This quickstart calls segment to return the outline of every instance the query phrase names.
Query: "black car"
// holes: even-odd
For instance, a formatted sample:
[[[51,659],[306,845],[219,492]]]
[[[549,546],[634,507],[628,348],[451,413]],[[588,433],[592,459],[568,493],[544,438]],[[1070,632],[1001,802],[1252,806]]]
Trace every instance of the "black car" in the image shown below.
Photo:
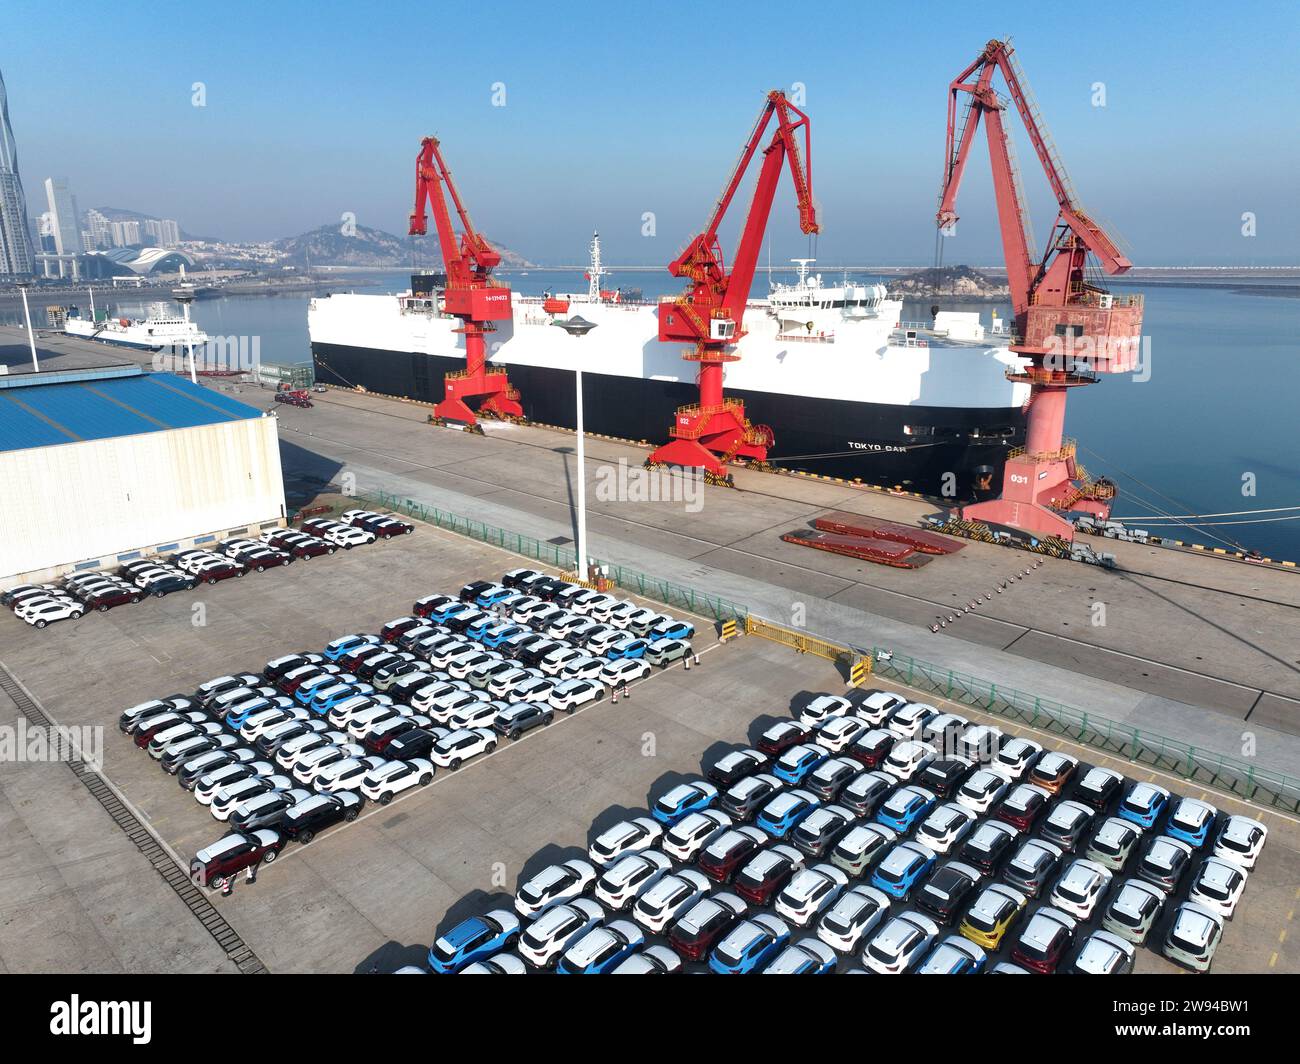
[[[388,743],[385,754],[389,759],[408,760],[416,758],[427,758],[438,737],[434,732],[424,729],[415,729],[399,735]]]
[[[1100,812],[1108,810],[1121,795],[1127,781],[1123,776],[1112,770],[1101,768],[1092,768],[1080,778],[1071,797],[1075,800],[1083,803]]]
[[[517,660],[534,667],[548,654],[555,650],[564,648],[566,644],[544,636],[538,640],[526,643],[516,656]]]
[[[554,711],[549,707],[527,702],[515,704],[497,714],[493,721],[493,727],[495,731],[514,740],[519,739],[524,732],[538,726],[550,725],[554,717]]]
[[[121,732],[126,733],[131,732],[137,722],[149,716],[165,712],[176,712],[193,707],[193,700],[188,695],[176,694],[142,703],[127,710],[120,715],[118,725]]]
[[[913,899],[914,903],[943,925],[949,925],[962,910],[966,901],[980,881],[981,875],[978,869],[958,861],[951,861],[932,871]]]
[[[179,786],[187,790],[193,790],[199,778],[208,773],[235,762],[237,757],[232,751],[212,749],[196,755],[183,763],[176,774]]]
[[[461,602],[468,603],[475,602],[481,594],[494,584],[490,581],[478,580],[480,581],[474,581],[462,587],[458,593],[458,597]]]
[[[165,575],[148,583],[143,589],[144,593],[157,597],[161,597],[177,591],[194,589],[199,582],[196,577],[178,574],[173,575]]]
[[[542,579],[530,582],[527,587],[528,593],[548,601],[553,601],[558,594],[567,588],[573,586],[564,581],[551,577],[546,577]]]
[[[840,792],[837,801],[860,816],[871,816],[884,799],[900,783],[895,778],[879,771],[868,771],[857,774]]]
[[[933,762],[924,769],[913,782],[917,785],[933,792],[941,799],[951,798],[974,769],[974,764],[963,758],[950,758]]]
[[[760,773],[752,775],[738,781],[720,795],[717,807],[738,822],[747,822],[766,801],[782,787],[781,781],[772,776]]]
[[[169,775],[176,775],[183,764],[205,753],[220,749],[227,746],[234,745],[239,741],[232,736],[216,736],[197,734],[189,736],[182,751],[167,751],[159,760],[160,767]]]
[[[849,757],[832,757],[823,762],[804,778],[800,785],[815,794],[825,802],[833,801],[848,783],[861,772],[861,764]]]
[[[318,832],[341,821],[356,820],[364,801],[356,792],[344,791],[334,794],[321,794],[310,797],[292,806],[282,817],[277,829],[284,836],[306,846]]]
[[[522,585],[525,581],[543,575],[532,569],[521,568],[507,573],[502,578],[500,583],[507,588],[516,588]]]
[[[726,788],[747,776],[764,769],[768,763],[768,758],[759,752],[751,749],[744,749],[726,753],[706,769],[706,777],[720,787]]]
[[[277,828],[287,813],[300,799],[305,801],[310,795],[305,791],[289,791],[267,790],[257,794],[251,795],[231,812],[229,822],[232,829],[241,832],[267,828]]]
[[[269,681],[274,682],[293,669],[312,664],[320,664],[324,659],[320,654],[298,653],[283,656],[269,661],[263,670],[262,676]]]
[[[254,742],[256,749],[267,755],[274,755],[287,742],[294,738],[309,734],[316,734],[319,729],[311,727],[308,722],[286,719],[259,735]]]
[[[999,821],[987,820],[978,825],[965,840],[959,852],[961,859],[987,874],[993,874],[1010,854],[1022,834],[1012,827]]]

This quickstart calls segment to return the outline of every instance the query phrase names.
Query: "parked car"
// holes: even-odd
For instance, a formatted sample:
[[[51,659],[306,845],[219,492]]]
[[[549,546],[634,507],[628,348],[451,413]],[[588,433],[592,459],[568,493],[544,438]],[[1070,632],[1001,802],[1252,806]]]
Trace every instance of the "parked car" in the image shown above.
[[[656,820],[665,825],[674,825],[691,813],[706,809],[715,804],[718,796],[717,788],[702,780],[698,780],[677,785],[658,798],[652,805],[651,814]]]
[[[285,843],[277,831],[262,829],[253,831],[231,833],[197,852],[190,865],[191,878],[206,886],[220,887],[240,871],[258,863],[273,863]]]
[[[300,801],[286,811],[280,822],[279,831],[287,838],[304,845],[309,844],[319,832],[336,823],[355,820],[360,813],[363,803],[361,797],[352,791],[343,791],[336,794],[317,794]]]
[[[1074,940],[1077,922],[1074,917],[1057,909],[1044,905],[1034,912],[1015,941],[1010,954],[1012,961],[1036,973],[1049,974],[1055,971]]]
[[[360,789],[365,797],[382,805],[387,804],[397,795],[414,786],[427,786],[434,778],[435,768],[428,759],[414,759],[409,761],[389,760],[371,769],[363,778]]]
[[[1018,920],[1028,904],[1028,899],[1022,892],[1000,883],[991,883],[983,888],[969,908],[959,926],[959,933],[986,951],[998,951],[1006,935]]]
[[[554,712],[549,705],[543,705],[532,702],[517,702],[498,712],[493,720],[492,727],[495,732],[516,741],[527,731],[539,726],[549,726],[554,718]]]
[[[1268,828],[1260,822],[1240,815],[1231,815],[1220,828],[1213,847],[1213,855],[1228,860],[1249,871],[1253,869],[1267,840]]]
[[[917,964],[940,933],[937,925],[928,917],[920,913],[904,912],[891,918],[879,928],[869,941],[863,955],[864,966],[875,974],[903,974]]]
[[[556,970],[561,974],[607,974],[644,944],[644,935],[635,924],[627,920],[612,920],[588,931],[567,947],[561,956]]]
[[[632,917],[647,933],[656,934],[665,930],[670,921],[707,895],[710,888],[709,880],[700,872],[694,869],[685,868],[673,873],[662,875],[649,887],[641,889],[632,907]]]
[[[482,915],[469,917],[435,940],[428,953],[428,963],[433,973],[452,974],[472,963],[505,949],[518,937],[521,925],[516,915],[508,910],[497,909]]]
[[[982,880],[982,873],[974,867],[954,859],[932,870],[914,896],[915,904],[942,925],[949,925],[955,922],[959,914]]]
[[[589,848],[589,856],[594,863],[602,867],[608,866],[625,854],[647,849],[659,842],[663,835],[663,827],[649,817],[638,817],[616,823],[599,834]]]
[[[839,895],[832,906],[823,913],[817,925],[817,937],[838,952],[847,954],[854,951],[886,916],[890,906],[890,899],[876,888],[865,885],[857,885]]]
[[[709,955],[709,969],[717,974],[746,974],[760,970],[784,948],[790,937],[789,926],[773,915],[762,913],[740,921],[722,937]]]
[[[1069,974],[1090,974],[1113,975],[1131,974],[1135,963],[1136,952],[1133,946],[1123,939],[1104,930],[1097,930],[1087,937],[1078,951],[1074,959],[1064,970]]]
[[[597,875],[596,869],[587,861],[572,859],[546,867],[520,886],[515,897],[515,909],[523,917],[533,917],[551,905],[579,897],[594,885]]]
[[[1223,919],[1217,914],[1195,902],[1187,901],[1179,905],[1174,913],[1164,940],[1162,949],[1167,958],[1197,971],[1209,971],[1223,931]]]
[[[569,901],[556,903],[537,916],[521,933],[518,948],[521,958],[538,969],[548,969],[553,967],[568,944],[599,924],[606,914],[600,905],[590,899],[578,897]]]
[[[684,915],[673,923],[668,934],[669,945],[688,962],[702,960],[725,933],[738,923],[748,909],[745,902],[735,894],[720,891],[698,901],[687,909]]]

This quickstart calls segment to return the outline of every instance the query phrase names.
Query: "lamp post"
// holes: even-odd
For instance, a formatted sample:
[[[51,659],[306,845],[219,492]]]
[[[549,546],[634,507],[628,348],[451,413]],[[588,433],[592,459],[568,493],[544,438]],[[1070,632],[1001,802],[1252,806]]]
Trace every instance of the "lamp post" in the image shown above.
[[[575,368],[576,425],[577,438],[576,455],[577,472],[576,567],[579,579],[584,581],[589,578],[587,542],[585,487],[585,445],[583,389],[581,368]],[[586,336],[596,325],[577,316],[565,320],[557,319],[552,324],[564,329],[573,337]]]
[[[190,329],[190,305],[193,300],[193,294],[188,292],[175,291],[172,296],[182,305],[183,315],[185,323],[185,335],[191,383],[197,384],[197,380]]]
[[[32,358],[33,372],[39,372],[39,365],[27,294],[27,289],[32,282],[28,281],[19,281],[18,286],[21,292],[27,333]]]

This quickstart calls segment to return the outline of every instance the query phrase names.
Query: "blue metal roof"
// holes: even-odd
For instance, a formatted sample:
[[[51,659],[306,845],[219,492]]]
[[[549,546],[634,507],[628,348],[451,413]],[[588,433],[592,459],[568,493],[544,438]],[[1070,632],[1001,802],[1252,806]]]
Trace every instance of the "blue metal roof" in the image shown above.
[[[235,421],[261,417],[263,412],[221,393],[195,385],[184,378],[161,374],[43,384],[0,391],[0,452]]]

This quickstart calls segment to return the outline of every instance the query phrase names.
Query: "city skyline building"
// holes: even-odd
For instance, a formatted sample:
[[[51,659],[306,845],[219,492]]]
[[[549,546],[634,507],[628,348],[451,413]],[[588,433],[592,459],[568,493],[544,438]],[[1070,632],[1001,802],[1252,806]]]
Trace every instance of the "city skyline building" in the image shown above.
[[[18,168],[17,152],[11,125],[3,73],[0,71],[0,280],[29,280],[34,273],[35,257],[27,216],[27,208]]]

